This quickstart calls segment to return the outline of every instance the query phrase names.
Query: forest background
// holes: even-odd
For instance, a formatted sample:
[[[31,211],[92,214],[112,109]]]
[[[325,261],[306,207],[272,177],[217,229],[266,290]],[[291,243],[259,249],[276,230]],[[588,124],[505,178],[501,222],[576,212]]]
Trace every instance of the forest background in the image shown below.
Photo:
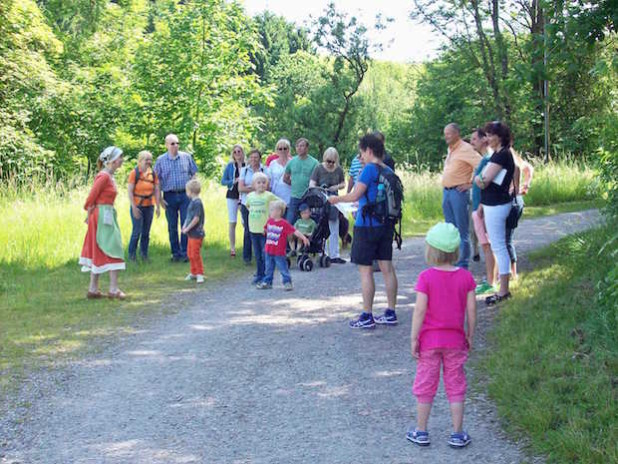
[[[487,121],[501,119],[512,125],[517,150],[539,160],[567,158],[590,162],[611,162],[618,141],[616,23],[617,10],[613,0],[592,2],[521,0],[410,2],[411,18],[429,24],[445,39],[439,57],[427,63],[409,64],[371,61],[372,54],[384,44],[370,43],[366,27],[388,28],[389,18],[377,16],[375,25],[365,26],[331,6],[303,27],[268,12],[249,18],[240,4],[221,0],[180,1],[170,0],[4,0],[0,6],[0,179],[30,183],[33,177],[86,180],[102,147],[114,144],[122,147],[130,160],[143,148],[160,155],[166,133],[177,132],[185,150],[192,152],[205,176],[218,174],[234,143],[271,152],[278,138],[308,137],[316,157],[328,146],[337,147],[346,163],[355,155],[357,137],[369,130],[383,130],[394,158],[417,170],[438,169],[446,149],[441,135],[444,124],[456,120],[466,132]],[[550,125],[550,151],[544,152],[544,115],[547,107]]]

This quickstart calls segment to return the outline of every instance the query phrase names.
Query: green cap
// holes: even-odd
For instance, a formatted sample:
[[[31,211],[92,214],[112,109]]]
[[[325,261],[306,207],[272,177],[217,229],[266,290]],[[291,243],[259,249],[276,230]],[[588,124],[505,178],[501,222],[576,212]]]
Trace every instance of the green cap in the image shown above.
[[[442,222],[433,226],[428,232],[426,236],[426,242],[431,246],[439,250],[449,253],[456,251],[460,245],[460,235],[457,229],[453,224]]]

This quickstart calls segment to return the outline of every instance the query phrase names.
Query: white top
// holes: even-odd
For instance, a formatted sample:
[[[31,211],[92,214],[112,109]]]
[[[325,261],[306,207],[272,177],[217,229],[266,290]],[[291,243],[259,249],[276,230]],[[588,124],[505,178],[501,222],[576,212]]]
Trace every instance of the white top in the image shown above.
[[[270,163],[266,173],[269,177],[271,192],[284,201],[288,205],[291,198],[291,186],[282,181],[285,171],[285,166],[281,166],[277,158]]]

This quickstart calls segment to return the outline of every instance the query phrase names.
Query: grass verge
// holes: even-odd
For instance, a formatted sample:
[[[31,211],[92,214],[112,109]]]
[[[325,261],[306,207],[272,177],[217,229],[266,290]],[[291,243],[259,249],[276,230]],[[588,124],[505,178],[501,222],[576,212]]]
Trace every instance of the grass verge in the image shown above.
[[[506,425],[513,433],[527,437],[534,452],[546,455],[551,463],[601,463],[618,462],[618,411],[616,403],[618,387],[618,294],[616,280],[618,269],[616,263],[618,239],[610,240],[617,230],[613,227],[607,227],[568,237],[532,256],[534,270],[522,276],[514,299],[502,308],[490,339],[492,347],[482,365],[489,377],[489,393],[497,404],[500,415],[506,419]]]

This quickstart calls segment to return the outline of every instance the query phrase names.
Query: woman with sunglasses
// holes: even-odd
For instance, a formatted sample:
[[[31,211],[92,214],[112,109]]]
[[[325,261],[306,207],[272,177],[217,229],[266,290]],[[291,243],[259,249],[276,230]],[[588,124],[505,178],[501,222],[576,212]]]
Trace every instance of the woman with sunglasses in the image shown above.
[[[290,150],[291,146],[289,140],[282,138],[277,142],[276,147],[277,158],[273,159],[267,169],[266,173],[269,179],[270,189],[275,195],[284,201],[287,207],[290,201],[291,195],[291,186],[283,181],[283,177],[285,173],[286,164],[291,160]]]
[[[317,166],[312,173],[309,187],[320,187],[326,189],[329,195],[338,195],[338,191],[345,188],[345,175],[343,170],[339,164],[339,156],[337,150],[333,147],[328,147],[323,155],[323,163]],[[339,210],[335,207],[331,207],[329,217],[329,227],[330,233],[328,249],[328,254],[332,263],[342,264],[347,262],[340,257],[339,246]]]
[[[229,227],[230,257],[236,257],[236,226],[238,217],[238,213],[240,205],[240,195],[238,187],[239,176],[241,170],[245,165],[245,156],[243,148],[238,144],[233,146],[231,154],[231,159],[225,168],[222,177],[221,184],[227,187],[226,198],[228,211]],[[249,249],[249,257],[250,255],[250,247]]]

